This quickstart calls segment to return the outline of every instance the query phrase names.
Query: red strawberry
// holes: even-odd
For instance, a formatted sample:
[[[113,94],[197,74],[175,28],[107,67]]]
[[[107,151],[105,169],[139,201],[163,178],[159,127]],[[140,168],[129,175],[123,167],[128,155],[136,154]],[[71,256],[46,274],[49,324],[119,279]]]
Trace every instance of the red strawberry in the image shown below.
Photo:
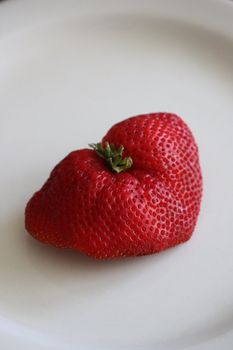
[[[76,249],[96,258],[112,258],[122,256],[142,255],[154,253],[188,240],[193,232],[198,216],[202,192],[202,178],[199,163],[197,146],[188,127],[178,116],[168,113],[154,113],[129,118],[113,126],[104,137],[101,144],[91,145],[94,150],[84,149],[72,152],[55,167],[46,183],[29,201],[26,208],[26,228],[37,240],[59,247]]]

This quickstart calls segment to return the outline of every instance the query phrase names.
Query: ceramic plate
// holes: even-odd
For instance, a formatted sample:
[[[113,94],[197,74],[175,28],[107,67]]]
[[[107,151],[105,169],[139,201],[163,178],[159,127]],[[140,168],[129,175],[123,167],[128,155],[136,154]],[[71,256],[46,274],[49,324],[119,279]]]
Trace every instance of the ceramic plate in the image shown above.
[[[141,349],[145,350],[212,349],[233,349],[233,214],[232,210],[233,190],[232,182],[233,174],[232,156],[233,146],[233,5],[230,1],[210,0],[194,1],[176,0],[170,1],[96,0],[38,1],[21,0],[0,2],[0,138],[1,175],[0,192],[0,347],[5,350],[34,349],[81,350]],[[53,166],[70,151],[98,141],[111,125],[128,116],[155,111],[170,111],[181,115],[191,128],[199,145],[204,181],[204,193],[200,216],[193,237],[189,242],[156,255],[112,261],[95,261],[78,253],[45,246],[32,239],[24,230],[24,207],[29,198],[43,183]]]

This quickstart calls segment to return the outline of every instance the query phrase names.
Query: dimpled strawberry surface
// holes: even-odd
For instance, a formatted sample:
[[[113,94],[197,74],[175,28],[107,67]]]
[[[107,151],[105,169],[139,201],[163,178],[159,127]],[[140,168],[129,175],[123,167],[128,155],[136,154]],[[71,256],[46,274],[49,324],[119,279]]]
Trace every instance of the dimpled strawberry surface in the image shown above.
[[[153,113],[129,118],[113,126],[104,137],[101,143],[95,145],[91,145],[93,149],[84,149],[73,151],[56,166],[41,189],[33,195],[26,207],[25,218],[26,228],[31,235],[42,242],[62,248],[69,248],[83,252],[90,256],[101,259],[142,255],[158,252],[186,241],[190,238],[195,227],[200,207],[202,192],[202,179],[197,146],[190,130],[179,116],[169,113]]]

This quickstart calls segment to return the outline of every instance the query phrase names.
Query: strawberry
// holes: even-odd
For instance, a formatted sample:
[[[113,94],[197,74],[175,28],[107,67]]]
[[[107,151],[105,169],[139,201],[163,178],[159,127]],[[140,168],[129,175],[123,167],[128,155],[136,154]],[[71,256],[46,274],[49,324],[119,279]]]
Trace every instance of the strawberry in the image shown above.
[[[149,254],[157,252],[186,241],[191,237],[198,217],[202,192],[202,178],[199,163],[197,146],[190,130],[180,117],[169,113],[152,113],[129,118],[115,125],[109,130],[100,143],[91,145],[91,149],[85,149],[73,151],[60,162],[52,171],[49,178],[40,190],[33,195],[26,207],[25,220],[26,228],[30,234],[43,243],[47,243],[58,247],[75,249],[93,257],[101,259]]]

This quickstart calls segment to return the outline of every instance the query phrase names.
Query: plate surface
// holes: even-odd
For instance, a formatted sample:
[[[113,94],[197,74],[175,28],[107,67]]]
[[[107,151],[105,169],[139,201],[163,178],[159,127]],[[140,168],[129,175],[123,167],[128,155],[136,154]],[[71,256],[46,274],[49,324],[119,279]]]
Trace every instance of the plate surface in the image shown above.
[[[116,0],[78,1],[3,1],[0,5],[0,122],[1,192],[0,214],[0,344],[2,349],[93,349],[163,349],[233,349],[233,227],[232,204],[233,97],[233,5],[226,1],[150,1]],[[98,141],[111,125],[128,116],[153,111],[172,111],[182,116],[192,129],[199,145],[204,181],[204,194],[199,221],[192,239],[187,243],[153,256],[112,261],[94,261],[72,251],[61,250],[41,245],[24,232],[24,208],[27,200],[43,183],[53,166],[71,150],[84,147],[89,143]]]

